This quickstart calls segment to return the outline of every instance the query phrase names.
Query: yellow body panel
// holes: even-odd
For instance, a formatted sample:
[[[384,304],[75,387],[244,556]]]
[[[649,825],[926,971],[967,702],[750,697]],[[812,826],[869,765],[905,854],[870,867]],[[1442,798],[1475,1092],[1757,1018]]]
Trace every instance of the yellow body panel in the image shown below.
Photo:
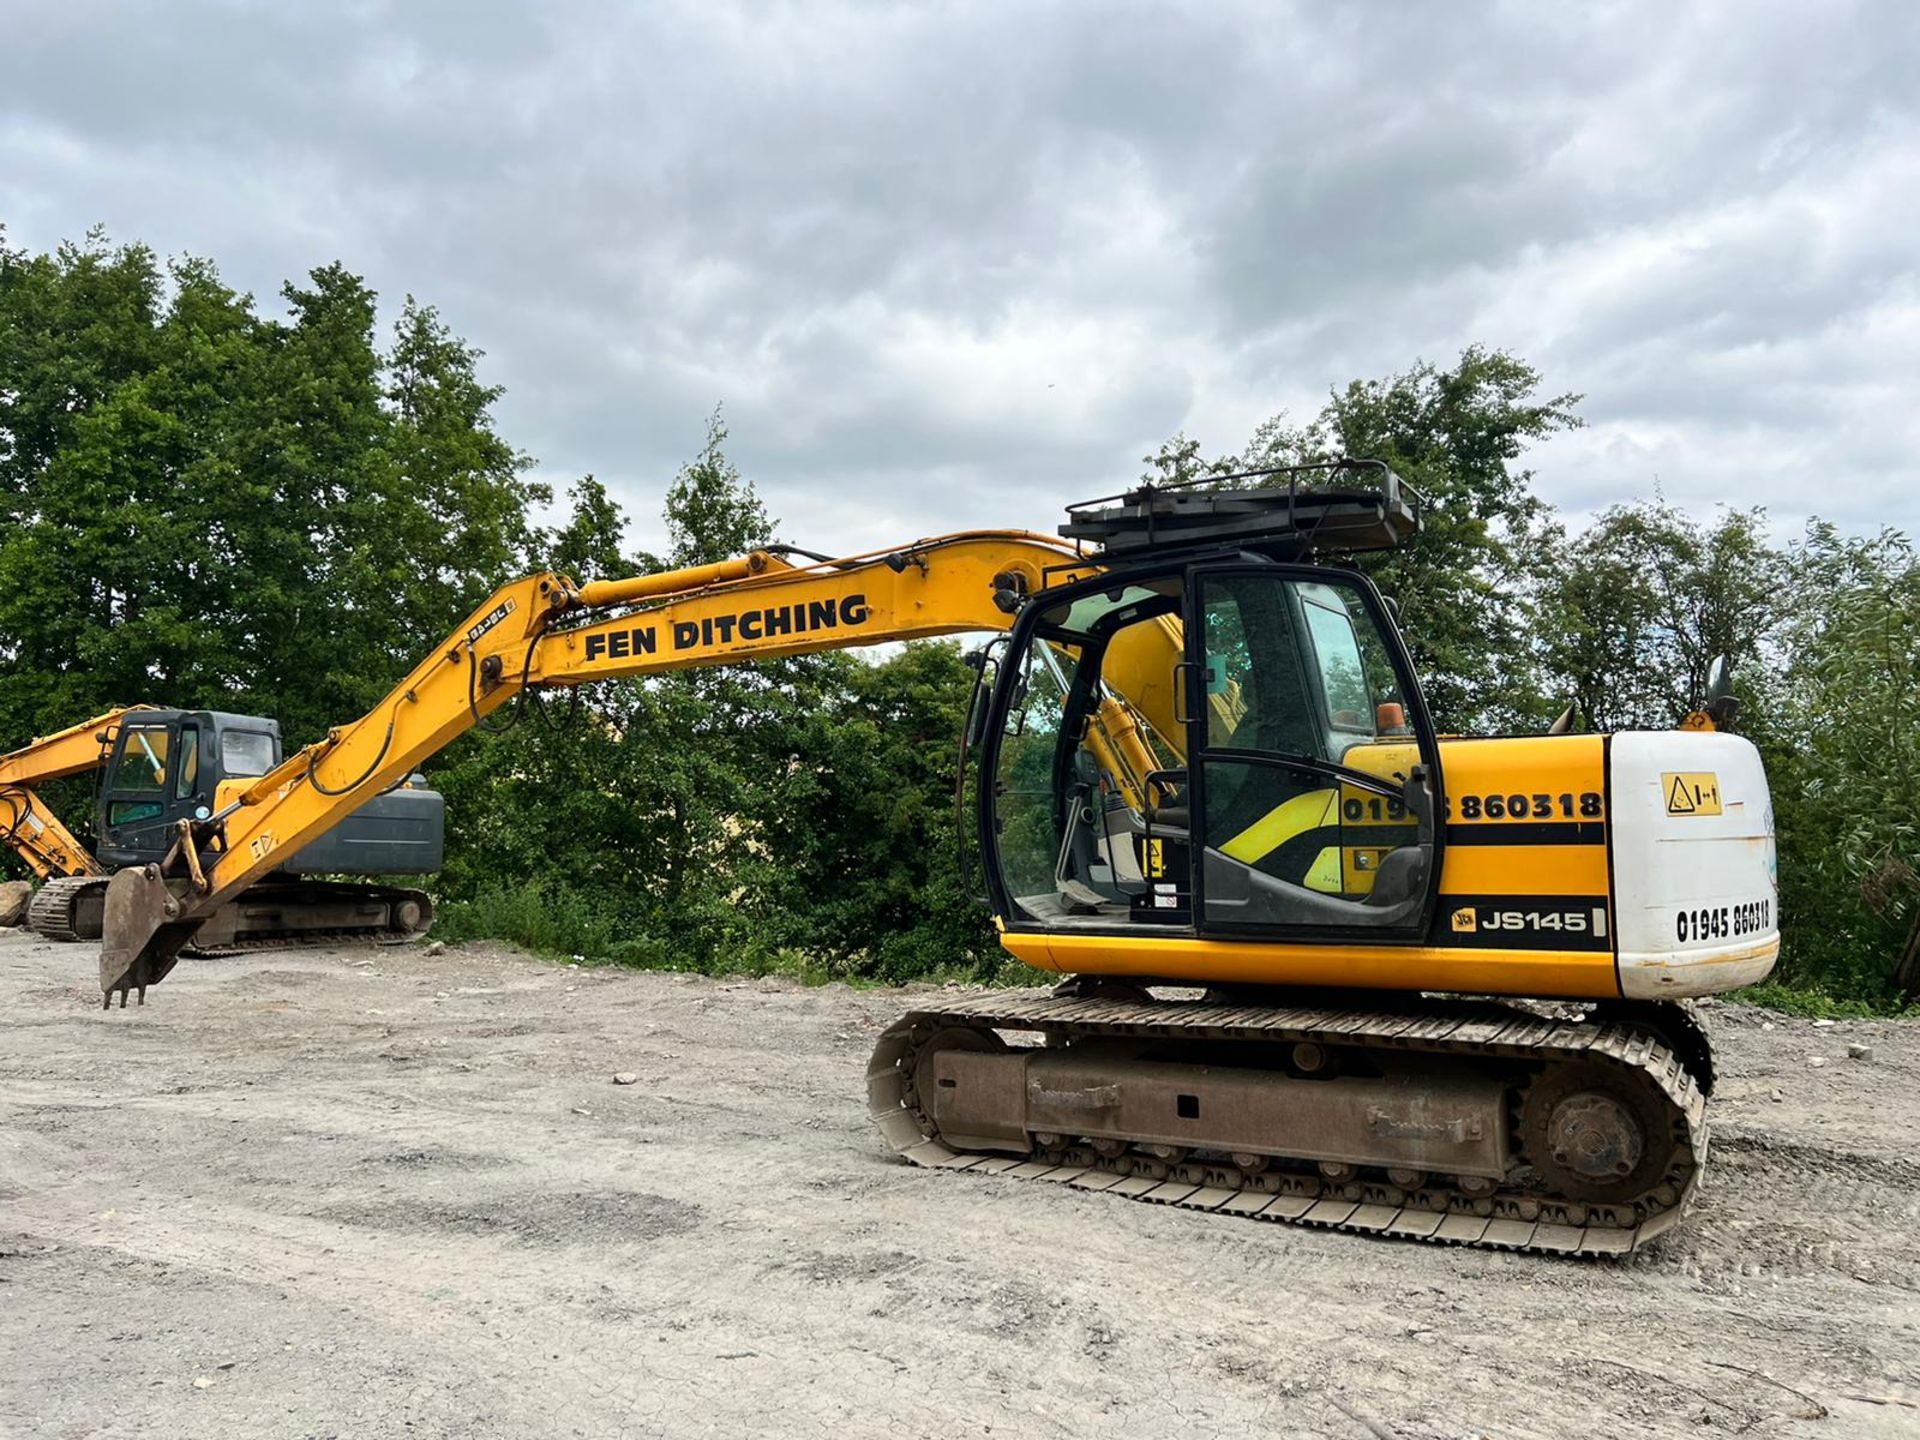
[[[1230,984],[1322,986],[1606,999],[1621,995],[1613,950],[1605,804],[1605,742],[1597,735],[1442,740],[1439,756],[1447,801],[1435,944],[1383,945],[1350,940],[1203,939],[1172,927],[1164,934],[1107,936],[1003,929],[1001,943],[1015,957],[1041,970]],[[1338,825],[1340,868],[1316,864],[1309,887],[1365,895],[1380,859],[1397,840],[1371,838],[1369,832],[1404,831],[1414,822],[1396,805],[1372,790],[1346,786],[1294,797],[1220,847],[1228,856],[1250,862],[1298,833]],[[1531,917],[1559,910],[1581,917],[1583,948],[1555,949],[1537,931],[1535,948],[1506,948],[1480,918]],[[1343,763],[1395,784],[1419,758],[1412,742],[1388,739],[1352,748]]]
[[[1007,930],[1000,937],[1003,948],[1023,962],[1043,971],[1184,980],[1197,984],[1299,985],[1600,999],[1620,994],[1611,952],[1588,953],[1370,945],[1355,942],[1279,943],[1263,939],[1235,940],[1148,936],[1101,936]]]
[[[1606,895],[1610,892],[1605,846],[1563,847],[1565,854],[1543,854],[1543,848],[1516,846],[1453,847],[1447,850],[1441,878],[1441,896],[1481,894],[1557,894]]]

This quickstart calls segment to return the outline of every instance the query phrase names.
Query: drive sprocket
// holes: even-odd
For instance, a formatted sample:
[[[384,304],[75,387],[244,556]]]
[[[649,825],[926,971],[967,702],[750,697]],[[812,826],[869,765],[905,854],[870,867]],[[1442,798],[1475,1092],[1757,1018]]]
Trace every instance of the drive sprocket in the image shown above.
[[[1550,1191],[1590,1204],[1631,1204],[1649,1194],[1670,1173],[1680,1141],[1674,1134],[1671,1105],[1643,1072],[1581,1059],[1552,1064],[1526,1086],[1520,1100],[1519,1135],[1522,1158],[1537,1171]]]

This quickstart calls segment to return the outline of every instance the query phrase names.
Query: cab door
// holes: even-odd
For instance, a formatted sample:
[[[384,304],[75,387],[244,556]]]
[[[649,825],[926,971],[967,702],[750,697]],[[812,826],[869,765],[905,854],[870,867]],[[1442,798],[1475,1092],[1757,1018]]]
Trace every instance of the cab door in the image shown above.
[[[1181,706],[1188,737],[1188,780],[1194,816],[1192,858],[1195,923],[1200,932],[1411,939],[1425,935],[1438,889],[1441,797],[1435,738],[1400,638],[1372,585],[1350,572],[1291,566],[1235,565],[1195,569],[1189,576]]]
[[[203,805],[201,726],[195,719],[129,721],[121,726],[100,798],[100,860],[110,868],[161,860],[172,841],[174,819]]]

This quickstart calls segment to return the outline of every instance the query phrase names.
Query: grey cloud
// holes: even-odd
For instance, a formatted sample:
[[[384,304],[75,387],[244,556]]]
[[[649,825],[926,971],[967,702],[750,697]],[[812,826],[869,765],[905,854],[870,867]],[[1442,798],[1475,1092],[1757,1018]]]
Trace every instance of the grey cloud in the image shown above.
[[[17,243],[47,246],[97,220],[166,249],[207,253],[268,305],[280,281],[337,256],[395,300],[411,290],[487,351],[506,433],[558,481],[590,469],[611,482],[644,524],[715,401],[726,401],[737,457],[797,540],[854,547],[958,525],[1049,524],[1057,501],[1124,481],[1156,442],[1184,425],[1214,450],[1238,444],[1272,410],[1310,411],[1327,388],[1486,340],[1541,363],[1552,388],[1585,391],[1592,429],[1545,446],[1533,461],[1547,494],[1579,512],[1652,487],[1697,504],[1756,498],[1804,510],[1808,491],[1845,523],[1917,523],[1913,421],[1887,398],[1889,377],[1920,360],[1910,216],[1920,201],[1920,126],[1910,91],[1920,55],[1920,13],[1897,0],[1824,6],[1613,3],[1551,17],[1522,4],[1365,10],[1302,5],[1030,7],[362,4],[348,10],[195,0],[160,10],[0,3],[0,211]]]

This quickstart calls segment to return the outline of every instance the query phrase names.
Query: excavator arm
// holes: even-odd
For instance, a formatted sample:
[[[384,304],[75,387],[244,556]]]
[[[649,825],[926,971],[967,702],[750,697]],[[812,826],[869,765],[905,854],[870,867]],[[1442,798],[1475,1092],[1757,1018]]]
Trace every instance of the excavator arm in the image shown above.
[[[152,707],[132,706],[115,708],[0,757],[0,837],[39,879],[103,875],[103,868],[46,803],[38,788],[49,782],[98,769],[104,764],[115,732],[126,715]]]
[[[527,690],[954,634],[1008,629],[1023,596],[1094,568],[1061,542],[1024,531],[984,531],[923,540],[899,549],[838,560],[805,560],[771,549],[707,566],[579,585],[553,572],[526,577],[500,588],[370,711],[294,754],[204,823],[184,822],[165,864],[121,871],[109,886],[100,972],[104,996],[139,991],[165,977],[182,947],[205,917],[291,853]],[[1143,773],[1152,766],[1133,727],[1116,726],[1109,740]]]

